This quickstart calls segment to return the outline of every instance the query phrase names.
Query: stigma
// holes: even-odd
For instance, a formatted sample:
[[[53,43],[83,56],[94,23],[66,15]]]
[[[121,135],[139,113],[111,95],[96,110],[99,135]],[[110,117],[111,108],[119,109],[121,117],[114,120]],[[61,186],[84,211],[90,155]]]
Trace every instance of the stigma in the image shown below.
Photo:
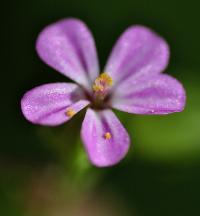
[[[104,98],[108,91],[111,86],[112,86],[113,82],[112,78],[106,73],[102,73],[101,75],[100,73],[100,76],[96,78],[92,87],[93,91],[96,96]]]
[[[65,111],[66,116],[70,117],[70,118],[74,116],[76,113],[74,109],[70,107],[68,109],[67,107],[66,113]]]
[[[107,132],[104,134],[104,138],[107,140],[110,140],[112,137],[111,133]]]

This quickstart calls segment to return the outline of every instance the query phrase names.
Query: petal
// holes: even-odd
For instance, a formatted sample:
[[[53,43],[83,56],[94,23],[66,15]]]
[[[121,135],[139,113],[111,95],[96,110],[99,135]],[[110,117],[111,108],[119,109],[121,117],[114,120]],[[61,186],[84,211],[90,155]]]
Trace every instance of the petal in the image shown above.
[[[86,150],[88,154],[89,158],[94,165],[101,167],[110,166],[115,164],[122,160],[127,153],[130,143],[129,136],[126,130],[115,115],[111,110],[95,111],[91,109],[88,109],[84,120],[82,125],[81,134]],[[109,135],[106,140],[106,134],[110,134]]]
[[[82,109],[90,103],[87,100],[81,99],[81,90],[76,84],[58,83],[53,83],[51,84],[46,84],[35,88],[27,92],[23,97],[21,101],[21,108],[24,115],[27,119],[33,123],[37,124],[53,126],[61,124],[65,122],[71,118],[66,114],[67,109],[71,109],[76,113]]]
[[[86,25],[81,21],[77,19],[63,19],[46,27],[39,35],[37,40],[36,47],[38,53],[42,60],[50,66],[62,73],[71,79],[84,86],[87,88],[89,88],[94,80],[99,74],[99,69],[95,44],[93,37]]]
[[[160,74],[150,77],[144,77],[136,80],[134,79],[130,79],[123,83],[118,87],[114,93],[112,100],[112,106],[115,108],[126,112],[138,114],[166,114],[175,112],[179,112],[183,110],[185,105],[185,92],[183,87],[180,82],[179,82],[174,78],[168,75]]]
[[[119,39],[113,49],[110,56],[107,64],[104,71],[108,73],[112,77],[114,82],[120,82],[129,77],[134,76],[139,76],[149,74],[154,74],[159,73],[165,69],[168,63],[169,55],[169,49],[167,44],[165,40],[149,29],[143,26],[132,26],[125,31]]]

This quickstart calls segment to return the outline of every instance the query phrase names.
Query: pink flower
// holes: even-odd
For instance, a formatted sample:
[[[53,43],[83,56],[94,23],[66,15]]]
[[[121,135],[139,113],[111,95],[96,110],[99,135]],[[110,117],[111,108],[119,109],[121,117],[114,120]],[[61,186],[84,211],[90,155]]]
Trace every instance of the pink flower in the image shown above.
[[[82,124],[81,136],[90,161],[95,165],[101,167],[114,165],[120,161],[127,153],[130,143],[129,135],[125,129],[111,109],[113,108],[130,113],[152,115],[173,113],[182,111],[185,105],[185,92],[182,86],[174,77],[160,73],[166,68],[169,58],[169,49],[166,41],[148,28],[141,26],[131,26],[124,32],[117,42],[113,49],[106,65],[102,73],[100,75],[97,55],[94,40],[88,28],[82,21],[75,19],[64,19],[46,27],[39,35],[36,46],[37,51],[41,59],[47,64],[64,75],[75,81],[77,83],[58,83],[46,84],[35,88],[27,92],[23,97],[21,101],[21,106],[24,116],[30,121],[35,124],[55,126],[63,123],[69,120],[78,112],[88,106],[85,117]]]

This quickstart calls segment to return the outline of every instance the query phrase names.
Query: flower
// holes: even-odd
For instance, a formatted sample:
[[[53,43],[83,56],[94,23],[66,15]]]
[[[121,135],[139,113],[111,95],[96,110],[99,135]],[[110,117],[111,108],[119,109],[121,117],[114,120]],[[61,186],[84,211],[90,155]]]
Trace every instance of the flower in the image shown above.
[[[23,97],[21,101],[21,108],[24,115],[29,121],[36,124],[54,126],[59,125],[69,120],[78,112],[88,106],[82,125],[81,136],[89,158],[94,165],[101,167],[110,166],[119,162],[127,153],[130,143],[129,135],[114,113],[111,108],[130,113],[152,115],[173,113],[183,111],[185,104],[185,92],[183,86],[173,77],[160,73],[167,67],[169,56],[169,49],[166,41],[147,27],[137,25],[129,27],[122,35],[117,42],[113,49],[106,65],[103,73],[99,74],[99,68],[97,55],[94,41],[92,35],[86,25],[82,21],[73,18],[61,20],[46,27],[39,35],[36,45],[36,49],[41,59],[47,64],[64,75],[77,83],[56,83],[46,84],[35,88],[27,92]]]

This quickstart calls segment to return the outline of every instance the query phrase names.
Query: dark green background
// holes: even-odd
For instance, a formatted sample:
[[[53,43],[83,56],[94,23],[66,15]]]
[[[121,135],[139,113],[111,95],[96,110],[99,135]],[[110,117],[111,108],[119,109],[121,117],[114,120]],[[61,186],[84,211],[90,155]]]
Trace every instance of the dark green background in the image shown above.
[[[1,69],[1,133],[0,156],[0,214],[5,216],[38,215],[31,212],[36,208],[28,205],[26,201],[32,196],[28,192],[33,186],[30,182],[38,180],[49,167],[56,167],[56,171],[50,169],[53,176],[59,176],[59,181],[55,183],[61,185],[62,190],[69,194],[68,188],[63,182],[77,179],[75,188],[86,184],[95,198],[98,193],[106,203],[115,208],[120,204],[125,212],[119,215],[158,216],[169,216],[200,215],[200,209],[200,104],[199,96],[200,86],[200,22],[199,1],[173,0],[162,1],[158,0],[147,1],[122,0],[99,1],[79,0],[31,0],[17,0],[12,2],[4,2],[3,13],[3,39],[2,44],[4,57]],[[142,24],[150,27],[164,37],[169,43],[171,50],[171,57],[169,67],[165,71],[180,80],[185,87],[187,95],[187,104],[184,112],[165,116],[140,116],[117,113],[131,135],[133,144],[126,159],[115,167],[105,169],[89,168],[88,164],[83,165],[83,169],[87,169],[84,178],[79,166],[83,162],[72,158],[75,152],[83,151],[79,135],[79,131],[84,112],[80,113],[71,121],[65,125],[54,128],[35,126],[26,121],[20,112],[20,99],[25,92],[33,87],[44,83],[68,80],[41,62],[35,51],[35,41],[38,34],[46,25],[65,17],[76,17],[85,21],[92,31],[95,38],[102,68],[115,41],[125,28],[133,24]],[[47,186],[53,180],[51,175],[45,179]],[[65,215],[71,215],[67,209]],[[43,190],[40,194],[47,193]],[[49,204],[50,209],[54,206]]]

